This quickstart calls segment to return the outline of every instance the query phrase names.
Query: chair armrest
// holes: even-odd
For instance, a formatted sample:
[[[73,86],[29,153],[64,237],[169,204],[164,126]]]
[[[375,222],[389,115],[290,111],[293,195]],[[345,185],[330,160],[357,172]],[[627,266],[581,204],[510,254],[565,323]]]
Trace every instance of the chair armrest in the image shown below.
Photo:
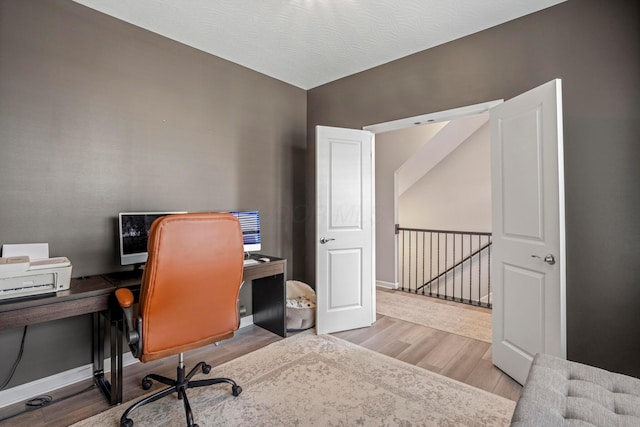
[[[123,311],[125,317],[127,329],[126,334],[127,340],[132,353],[135,357],[139,357],[141,352],[140,339],[140,335],[137,329],[140,322],[134,325],[133,315],[134,296],[130,289],[124,288],[119,288],[115,291],[115,295],[118,302]]]
[[[118,288],[115,293],[117,300],[119,304],[123,309],[132,307],[134,302],[134,296],[130,289],[126,288]]]

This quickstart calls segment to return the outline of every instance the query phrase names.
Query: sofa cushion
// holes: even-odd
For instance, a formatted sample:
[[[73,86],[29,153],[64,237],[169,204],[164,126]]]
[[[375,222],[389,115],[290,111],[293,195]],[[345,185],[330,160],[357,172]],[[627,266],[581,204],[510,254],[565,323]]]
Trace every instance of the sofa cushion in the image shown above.
[[[535,426],[640,426],[640,379],[612,372],[548,355],[538,354],[534,358],[528,377],[512,418],[512,426],[522,427]]]

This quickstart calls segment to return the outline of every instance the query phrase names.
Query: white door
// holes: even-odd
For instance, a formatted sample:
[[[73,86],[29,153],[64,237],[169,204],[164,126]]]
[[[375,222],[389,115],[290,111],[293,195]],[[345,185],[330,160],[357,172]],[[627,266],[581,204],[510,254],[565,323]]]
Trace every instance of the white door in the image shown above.
[[[564,190],[561,89],[561,80],[554,80],[494,107],[490,112],[491,140],[493,228],[492,284],[494,300],[493,307],[493,363],[521,384],[525,381],[533,356],[537,353],[545,353],[566,358],[565,265]]]
[[[374,231],[373,134],[368,131],[317,126],[316,133],[316,281],[317,307],[316,327],[318,335],[369,326],[375,321]]]

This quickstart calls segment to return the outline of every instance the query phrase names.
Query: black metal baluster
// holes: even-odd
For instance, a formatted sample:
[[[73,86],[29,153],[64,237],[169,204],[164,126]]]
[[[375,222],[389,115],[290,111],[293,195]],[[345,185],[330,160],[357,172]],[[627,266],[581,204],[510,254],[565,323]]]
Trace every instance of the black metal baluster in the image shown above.
[[[469,273],[469,302],[471,305],[472,301],[472,258],[473,250],[472,239],[472,235],[469,235],[469,239],[470,255],[469,260],[470,264]]]
[[[453,250],[452,248],[453,256],[453,260],[454,266],[456,263],[456,258],[457,260],[456,253],[456,240],[457,234],[453,234]],[[453,288],[452,297],[455,302],[456,296],[456,291],[455,287],[456,283],[456,276],[455,267],[452,272],[453,274]]]
[[[401,288],[404,292],[404,285],[405,269],[405,265],[404,258],[406,241],[405,240],[405,235],[406,231],[402,229],[402,244],[401,248],[402,248],[401,260],[402,268],[402,272],[400,276],[401,278]]]
[[[437,243],[437,272],[438,276],[437,283],[437,288],[436,297],[440,297],[439,289],[440,289],[440,238],[440,232],[438,232]]]
[[[418,249],[418,242],[420,239],[420,235],[416,230],[416,286],[415,293],[418,293],[418,253],[420,252]]]
[[[444,278],[445,285],[444,298],[446,299],[448,296],[448,279],[447,268],[448,262],[447,264],[448,256],[448,238],[449,234],[445,232],[445,244],[444,265],[444,273],[445,271]]]
[[[408,290],[411,291],[411,262],[412,242],[412,231],[410,231],[409,234],[409,243],[408,248],[409,252],[407,257],[408,267]]]
[[[430,280],[429,291],[429,295],[432,296],[432,286],[433,274],[432,270],[433,262],[433,233],[429,231],[430,239],[430,245],[429,262],[430,266],[429,273]]]
[[[423,236],[422,242],[423,240],[422,267],[422,280],[423,284],[426,283],[425,280],[425,272],[426,252],[426,243],[425,241],[427,232],[423,232],[422,236]],[[422,288],[422,295],[424,295],[424,286]]]
[[[492,308],[491,287],[491,255],[492,245],[487,246],[488,260],[488,290],[487,288],[488,295],[487,302],[488,308]],[[491,241],[491,236],[490,237],[489,235],[487,240],[489,244]]]
[[[464,289],[463,291],[464,283],[464,261],[460,263],[461,271],[461,278],[460,283],[461,293],[460,297],[461,301],[464,301]],[[464,235],[462,234],[460,235],[461,239],[461,260],[465,260],[464,249]]]
[[[481,299],[481,252],[479,252],[478,255],[478,295],[477,304],[480,305]],[[482,236],[478,235],[478,246],[479,250],[482,246],[481,245],[481,237]]]

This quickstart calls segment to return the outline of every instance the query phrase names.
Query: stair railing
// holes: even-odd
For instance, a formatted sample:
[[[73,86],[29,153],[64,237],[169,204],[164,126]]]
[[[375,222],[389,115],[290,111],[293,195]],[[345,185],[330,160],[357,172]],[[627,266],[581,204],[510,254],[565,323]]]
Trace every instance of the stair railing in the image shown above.
[[[491,232],[459,231],[407,228],[396,225],[396,233],[398,237],[398,259],[400,290],[404,291],[479,306],[491,308],[492,304],[491,297],[490,267],[491,261]]]

